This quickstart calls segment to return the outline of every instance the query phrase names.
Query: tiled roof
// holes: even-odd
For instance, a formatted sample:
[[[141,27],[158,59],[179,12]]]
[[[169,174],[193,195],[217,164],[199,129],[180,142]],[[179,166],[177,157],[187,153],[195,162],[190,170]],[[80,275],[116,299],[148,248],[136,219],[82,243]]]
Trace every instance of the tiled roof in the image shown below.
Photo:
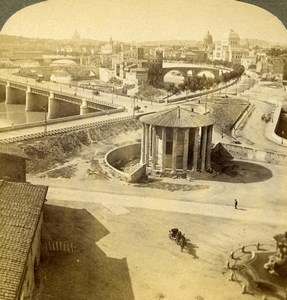
[[[15,299],[24,273],[27,258],[34,235],[48,190],[48,186],[33,185],[29,183],[18,183],[14,182],[0,181],[0,299],[6,300]]]
[[[140,117],[140,121],[143,123],[164,127],[187,128],[194,128],[212,125],[215,123],[215,120],[210,113],[205,115],[194,112],[183,108],[179,106],[178,107],[144,116]]]

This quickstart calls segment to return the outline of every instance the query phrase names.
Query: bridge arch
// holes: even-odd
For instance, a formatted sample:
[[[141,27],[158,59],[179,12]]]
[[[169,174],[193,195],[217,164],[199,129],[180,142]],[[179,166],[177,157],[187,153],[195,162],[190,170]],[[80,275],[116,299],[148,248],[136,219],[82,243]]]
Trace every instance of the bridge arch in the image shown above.
[[[214,78],[216,77],[213,71],[211,70],[200,70],[202,71],[198,71],[196,74],[197,76],[201,76],[206,75],[204,76]]]
[[[164,82],[164,78],[166,74],[172,71],[177,71],[181,73],[184,77],[185,78],[186,78],[191,75],[190,74],[192,71],[192,75],[196,76],[196,75],[200,74],[201,75],[205,73],[199,74],[202,72],[208,72],[210,73],[206,73],[208,77],[219,78],[220,74],[220,70],[221,69],[210,66],[205,66],[189,64],[175,65],[171,64],[169,65],[167,64],[163,66],[162,71],[162,79]]]
[[[163,81],[165,82],[169,82],[180,83],[184,82],[184,81],[187,76],[186,72],[183,71],[179,69],[173,68],[171,69],[165,70],[163,73]]]

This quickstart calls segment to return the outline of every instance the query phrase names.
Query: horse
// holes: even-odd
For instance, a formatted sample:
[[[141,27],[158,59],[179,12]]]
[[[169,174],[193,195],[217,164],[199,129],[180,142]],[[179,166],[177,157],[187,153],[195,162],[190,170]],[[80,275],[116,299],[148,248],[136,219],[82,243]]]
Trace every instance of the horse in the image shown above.
[[[178,231],[176,235],[176,238],[175,239],[177,244],[180,245],[180,241],[183,235],[182,235],[181,231]]]
[[[178,232],[179,231],[178,228],[174,228],[170,230],[169,231],[168,237],[172,240],[175,240]]]
[[[185,247],[186,249],[186,239],[185,234],[183,234],[180,239],[179,244],[181,248],[181,253],[184,249]]]

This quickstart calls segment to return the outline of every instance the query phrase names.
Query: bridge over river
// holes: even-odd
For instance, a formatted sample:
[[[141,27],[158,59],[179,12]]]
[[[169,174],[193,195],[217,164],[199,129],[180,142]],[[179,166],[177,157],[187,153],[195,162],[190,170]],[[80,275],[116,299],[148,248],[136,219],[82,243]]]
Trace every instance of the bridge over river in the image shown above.
[[[72,88],[60,86],[46,82],[37,83],[34,79],[30,79],[10,74],[0,74],[0,99],[5,99],[5,104],[25,104],[25,111],[46,111],[48,119],[55,119],[63,117],[88,114],[102,111],[103,112],[109,113],[116,110],[121,111],[125,108],[117,104],[98,99],[91,94],[87,95],[83,98],[80,98]]]
[[[184,78],[188,78],[188,74],[192,73],[192,75],[199,75],[204,72],[208,72],[212,74],[213,74],[214,78],[219,78],[220,75],[224,72],[230,71],[230,69],[228,69],[221,67],[216,67],[208,65],[192,64],[188,63],[176,62],[164,62],[162,68],[162,77],[164,78],[165,75],[172,71],[176,71],[180,72],[183,76]]]

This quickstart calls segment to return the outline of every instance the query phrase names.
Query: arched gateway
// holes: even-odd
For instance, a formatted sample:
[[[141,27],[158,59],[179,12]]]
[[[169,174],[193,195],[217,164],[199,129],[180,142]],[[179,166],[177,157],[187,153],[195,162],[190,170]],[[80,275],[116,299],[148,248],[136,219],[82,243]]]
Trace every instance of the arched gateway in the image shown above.
[[[159,171],[165,174],[167,170],[173,175],[180,171],[186,174],[188,170],[193,171],[206,171],[210,169],[211,165],[211,154],[213,126],[215,120],[210,113],[204,115],[181,107],[177,107],[169,110],[155,113],[141,117],[140,120],[143,124],[142,129],[141,156],[141,164],[146,164],[147,167],[151,167],[152,171]]]

